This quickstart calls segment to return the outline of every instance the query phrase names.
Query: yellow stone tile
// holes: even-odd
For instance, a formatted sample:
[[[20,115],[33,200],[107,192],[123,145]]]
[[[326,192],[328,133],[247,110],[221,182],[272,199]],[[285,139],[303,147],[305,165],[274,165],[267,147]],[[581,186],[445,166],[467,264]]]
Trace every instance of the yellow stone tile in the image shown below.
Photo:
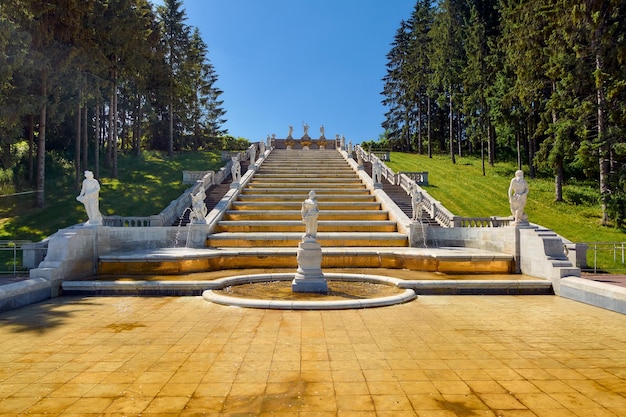
[[[384,369],[363,369],[363,374],[368,382],[377,381],[396,381],[395,375],[392,370]]]
[[[201,382],[196,388],[193,395],[200,397],[211,397],[215,396],[220,397],[226,397],[230,391],[232,384],[228,383],[218,382],[214,382],[210,383],[206,382]]]
[[[558,380],[547,380],[542,379],[538,380],[530,380],[536,386],[543,392],[550,394],[557,393],[572,393],[576,392],[576,390],[563,382]]]
[[[109,406],[103,411],[104,415],[118,415],[122,414],[131,415],[140,415],[150,403],[154,399],[151,397],[134,397],[122,396],[113,399]]]
[[[371,395],[401,395],[406,394],[399,382],[393,381],[368,381],[367,384]]]
[[[191,397],[194,393],[198,387],[198,383],[192,383],[188,384],[180,383],[167,383],[158,394],[159,397]]]
[[[35,403],[31,406],[26,409],[26,414],[47,413],[52,415],[61,413],[67,408],[80,399],[76,397],[62,397],[60,398],[41,398]]]
[[[375,411],[374,404],[370,395],[338,395],[336,399],[337,408],[337,412],[339,413],[347,411]]]
[[[328,381],[332,380],[332,375],[330,370],[303,370],[300,372],[300,376],[303,381],[312,382],[321,382]]]
[[[158,394],[165,384],[163,383],[134,383],[126,387],[124,391],[124,395],[132,395],[142,397],[154,397]]]
[[[597,403],[590,398],[580,393],[574,392],[569,392],[565,393],[561,392],[549,394],[557,401],[564,406],[568,408],[573,410],[580,409],[595,408],[599,408]]]
[[[323,360],[303,360],[300,364],[302,372],[311,371],[330,371],[330,362]]]
[[[334,388],[337,396],[342,395],[348,396],[357,395],[369,395],[369,388],[367,383],[359,381],[360,382],[340,381],[334,381]]]
[[[516,393],[515,397],[528,408],[532,410],[543,409],[555,409],[562,408],[561,404],[548,394],[544,393]]]
[[[394,369],[393,372],[396,377],[397,381],[429,381],[430,379],[423,370],[419,369]]]
[[[231,396],[257,396],[262,395],[265,391],[266,386],[265,382],[235,382],[231,387],[229,394]]]
[[[291,382],[300,379],[300,370],[288,370],[284,371],[280,370],[275,371],[271,369],[268,376],[268,382],[278,383],[287,382]]]
[[[403,390],[407,395],[420,394],[438,394],[439,392],[437,388],[431,382],[427,381],[400,381],[399,383]]]
[[[375,408],[378,412],[393,411],[394,413],[398,413],[406,411],[413,412],[413,407],[407,396],[403,395],[371,395],[372,399],[374,403]]]
[[[163,414],[172,413],[177,414],[180,410],[184,409],[186,405],[189,401],[189,397],[156,397],[145,409],[142,413],[144,415],[152,413],[159,414]]]
[[[471,391],[478,394],[485,393],[503,393],[508,392],[502,385],[495,381],[491,380],[465,380],[464,378],[465,383],[470,387]]]
[[[528,381],[522,380],[503,380],[498,382],[508,391],[514,393],[538,393],[542,391],[534,384]]]
[[[465,395],[470,394],[471,390],[465,382],[461,381],[439,380],[435,380],[437,381],[432,381],[433,385],[438,389],[441,394],[456,395]]]
[[[12,398],[5,398],[0,401],[0,413],[7,415],[17,415],[15,416],[23,415],[23,412],[33,406],[40,399],[36,397],[14,397]],[[41,411],[41,408],[37,409]]]
[[[63,411],[63,414],[69,415],[74,414],[78,415],[95,414],[100,414],[104,410],[114,401],[110,398],[97,398],[93,397],[91,398],[80,398]]]
[[[480,399],[492,409],[505,410],[526,409],[527,407],[518,401],[513,395],[506,393],[480,393]]]
[[[139,384],[146,384],[159,383],[163,384],[167,383],[174,373],[175,372],[169,371],[148,371],[139,375],[139,377],[134,381]]]

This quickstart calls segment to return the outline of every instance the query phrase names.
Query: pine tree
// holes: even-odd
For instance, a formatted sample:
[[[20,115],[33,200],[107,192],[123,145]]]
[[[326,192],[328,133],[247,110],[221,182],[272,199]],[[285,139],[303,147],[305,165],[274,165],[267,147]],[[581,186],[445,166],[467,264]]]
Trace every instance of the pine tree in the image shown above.
[[[165,49],[165,58],[168,70],[167,102],[168,130],[168,156],[173,156],[174,148],[174,131],[175,117],[181,117],[177,113],[180,109],[180,102],[184,93],[183,89],[184,65],[186,59],[189,46],[190,34],[190,28],[185,24],[186,16],[185,10],[181,8],[183,3],[179,0],[165,0],[165,4],[157,8],[162,28],[162,39]]]

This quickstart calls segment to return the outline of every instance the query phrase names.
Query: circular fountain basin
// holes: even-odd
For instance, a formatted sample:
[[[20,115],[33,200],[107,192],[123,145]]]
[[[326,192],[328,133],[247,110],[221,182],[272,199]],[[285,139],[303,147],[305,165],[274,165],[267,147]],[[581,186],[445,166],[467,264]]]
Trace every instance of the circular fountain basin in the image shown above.
[[[218,304],[251,308],[305,310],[322,310],[366,308],[388,306],[407,302],[417,297],[413,289],[400,289],[397,284],[403,280],[383,276],[355,274],[324,274],[329,286],[329,294],[303,293],[291,292],[291,283],[295,274],[283,273],[281,274],[267,274],[245,275],[224,278],[214,281],[214,287],[203,292],[204,299]]]

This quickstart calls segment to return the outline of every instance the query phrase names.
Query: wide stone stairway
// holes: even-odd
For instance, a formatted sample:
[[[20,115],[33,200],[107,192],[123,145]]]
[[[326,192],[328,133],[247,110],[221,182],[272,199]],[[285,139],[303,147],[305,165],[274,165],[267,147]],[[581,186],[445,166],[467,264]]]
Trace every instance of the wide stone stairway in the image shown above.
[[[297,247],[305,229],[300,213],[301,205],[311,190],[315,191],[320,209],[317,239],[323,247],[399,247],[408,246],[408,236],[398,231],[396,222],[390,219],[388,212],[382,209],[381,205],[340,153],[335,150],[290,150],[274,149],[252,178],[241,191],[240,195],[218,224],[215,233],[208,236],[207,246],[216,248],[239,247]]]

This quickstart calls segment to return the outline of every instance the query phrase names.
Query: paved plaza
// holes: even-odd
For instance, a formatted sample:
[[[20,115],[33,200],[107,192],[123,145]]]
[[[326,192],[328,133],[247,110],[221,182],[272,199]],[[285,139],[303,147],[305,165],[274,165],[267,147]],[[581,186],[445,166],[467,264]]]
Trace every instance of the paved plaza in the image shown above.
[[[446,417],[459,416],[565,417],[576,416],[626,416],[626,316],[555,296],[422,296],[409,303],[385,308],[333,311],[283,311],[246,309],[212,304],[199,297],[63,297],[0,314],[0,415],[127,416],[410,416]]]

